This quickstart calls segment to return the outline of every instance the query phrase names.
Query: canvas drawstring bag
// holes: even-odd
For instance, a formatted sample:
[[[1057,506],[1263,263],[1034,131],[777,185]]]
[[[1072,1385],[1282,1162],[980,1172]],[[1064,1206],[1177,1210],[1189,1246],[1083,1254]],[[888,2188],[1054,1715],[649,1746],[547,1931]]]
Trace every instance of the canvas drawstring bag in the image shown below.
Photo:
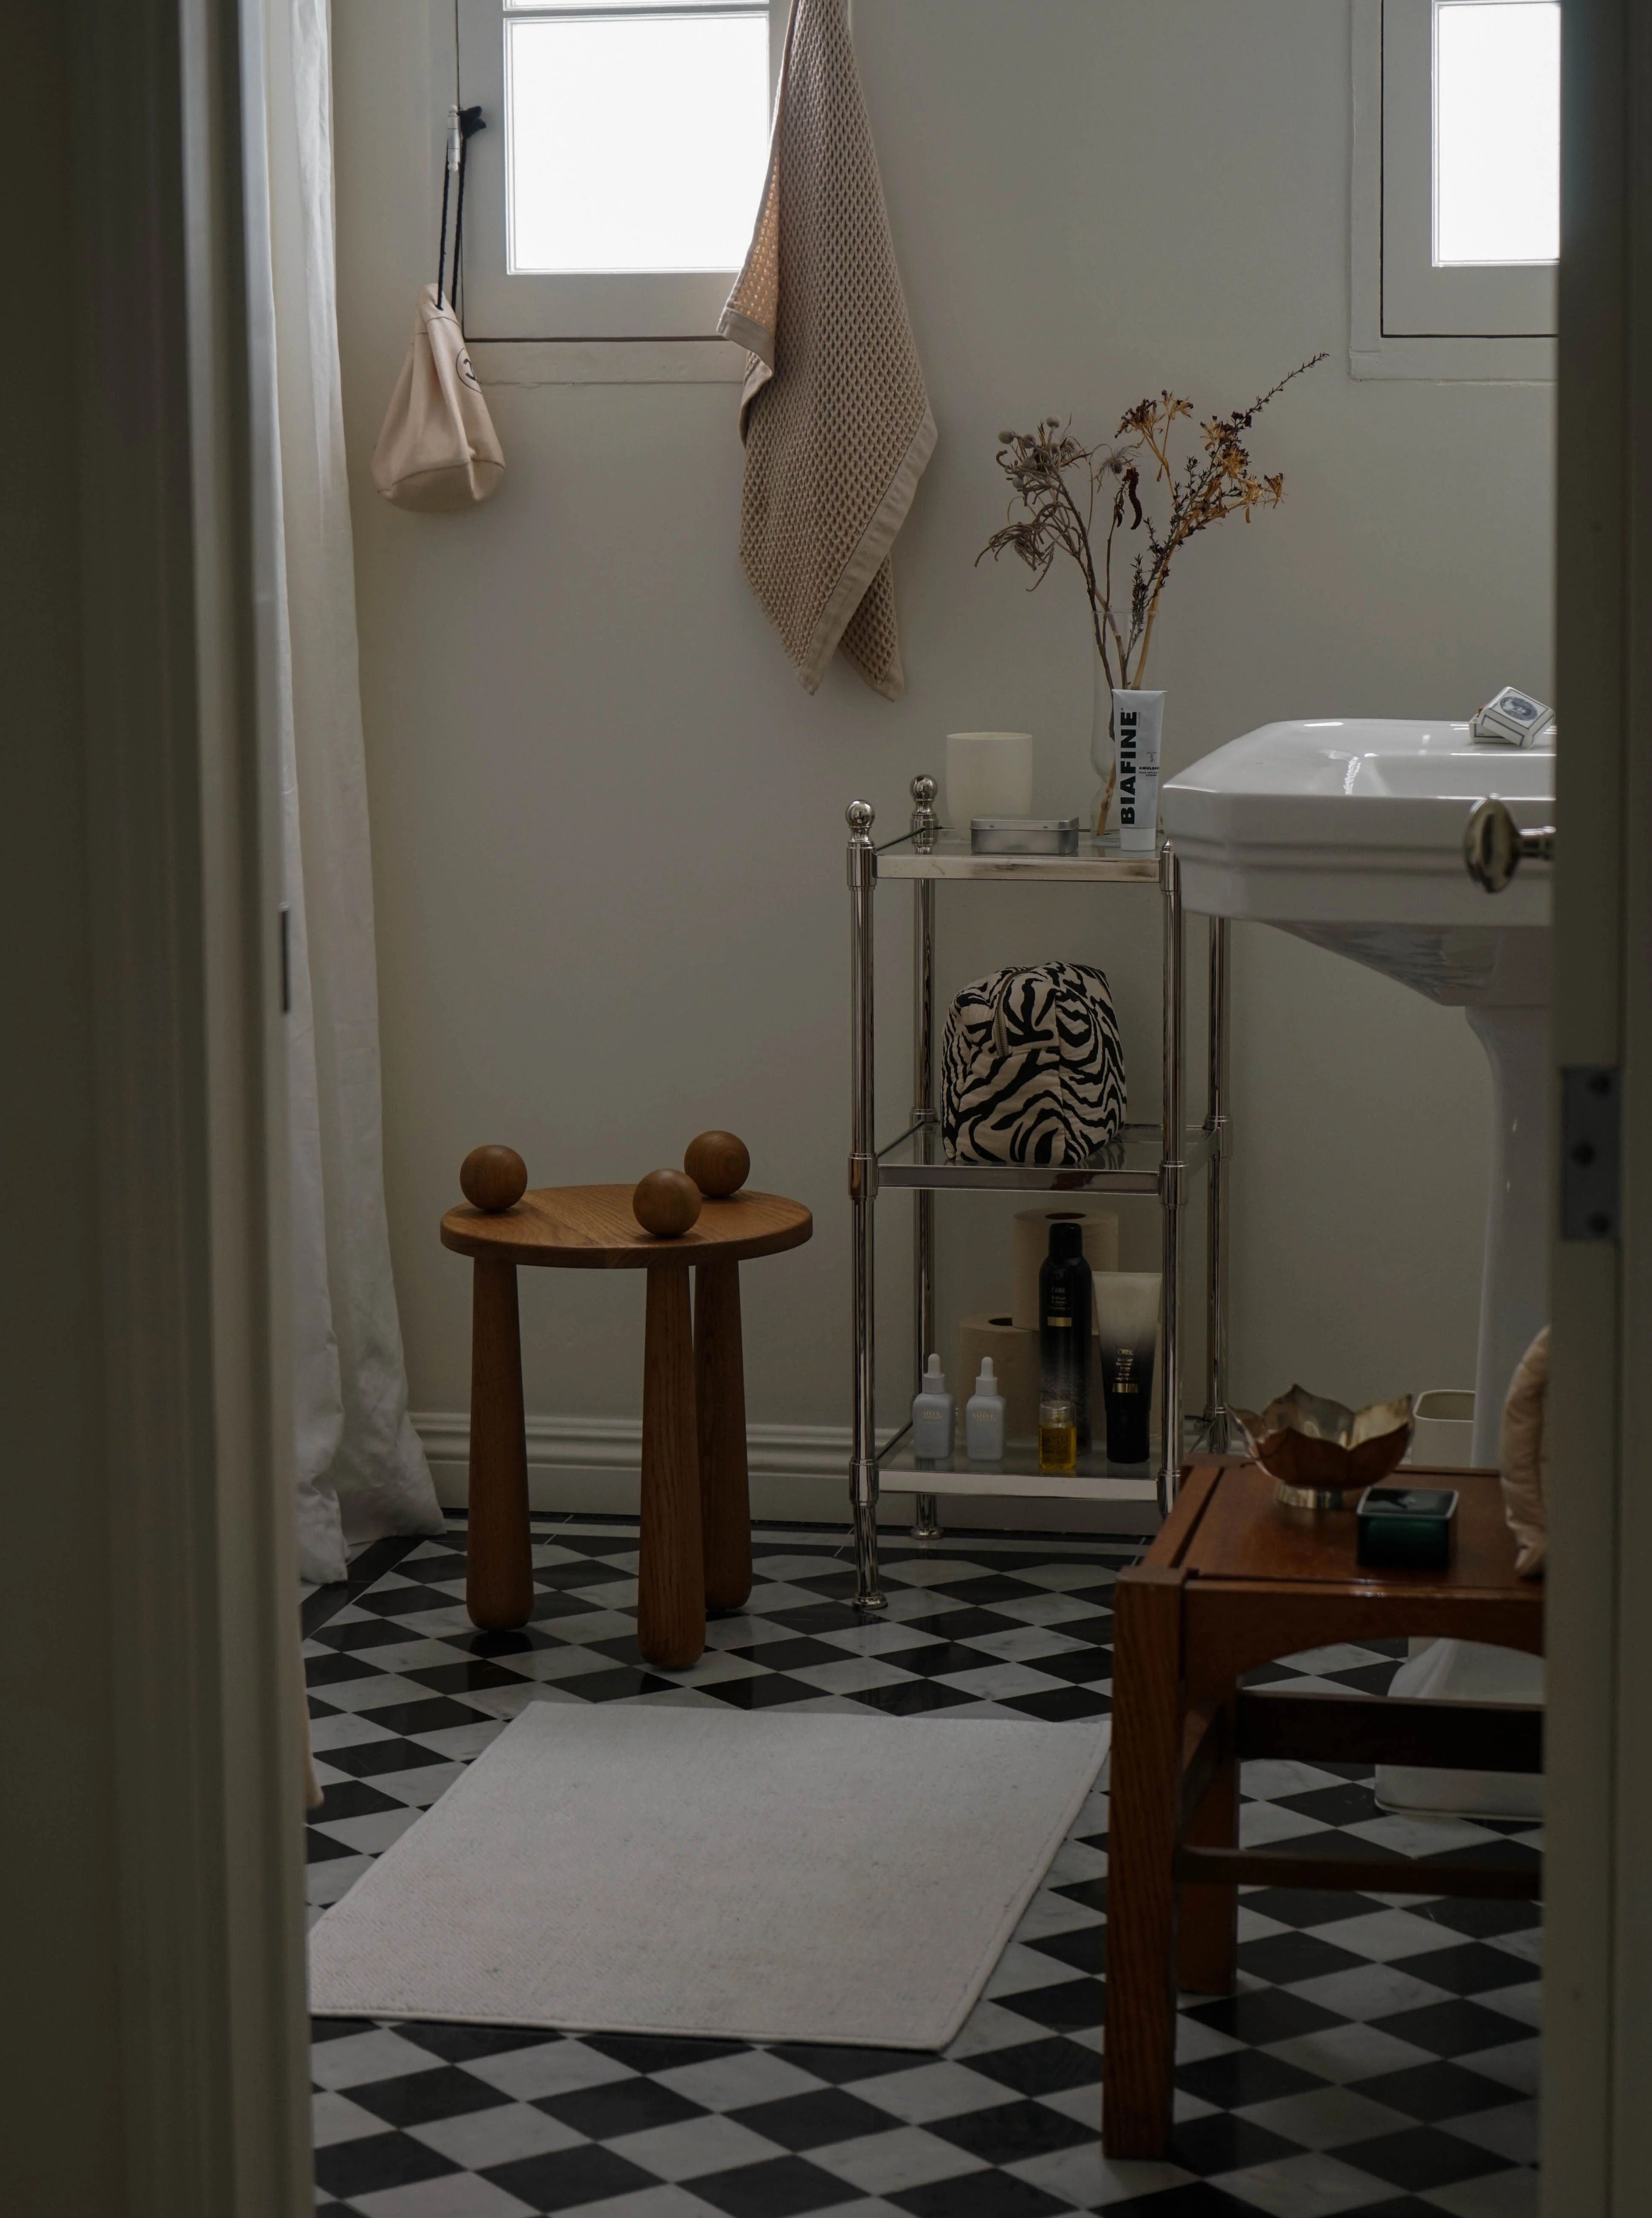
[[[466,154],[469,137],[483,126],[480,108],[456,111],[444,176],[437,280],[420,290],[413,337],[372,459],[374,487],[388,500],[404,508],[428,511],[458,510],[489,499],[504,474],[504,456],[471,362],[455,304],[460,282]],[[449,185],[455,177],[452,292],[444,291]]]

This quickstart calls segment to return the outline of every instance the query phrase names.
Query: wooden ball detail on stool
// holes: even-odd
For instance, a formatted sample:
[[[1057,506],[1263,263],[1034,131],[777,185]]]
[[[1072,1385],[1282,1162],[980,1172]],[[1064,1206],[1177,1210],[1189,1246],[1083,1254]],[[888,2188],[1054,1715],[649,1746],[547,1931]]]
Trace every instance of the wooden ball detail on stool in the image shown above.
[[[678,1237],[690,1230],[701,1214],[702,1196],[692,1180],[678,1170],[659,1169],[647,1174],[635,1186],[632,1203],[634,1215],[646,1231],[663,1238]]]
[[[515,1149],[501,1144],[486,1144],[471,1150],[460,1168],[460,1184],[466,1199],[476,1208],[486,1213],[498,1213],[513,1207],[527,1188],[528,1176],[525,1162]]]
[[[713,1199],[730,1197],[744,1186],[751,1172],[749,1150],[737,1136],[724,1131],[710,1131],[696,1137],[684,1153],[684,1171],[703,1195]]]

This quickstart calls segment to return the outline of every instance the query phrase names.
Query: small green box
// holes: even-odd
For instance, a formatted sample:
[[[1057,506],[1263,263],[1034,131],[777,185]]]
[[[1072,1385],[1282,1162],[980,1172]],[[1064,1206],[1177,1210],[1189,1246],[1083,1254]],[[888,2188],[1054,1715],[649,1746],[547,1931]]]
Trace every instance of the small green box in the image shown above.
[[[1357,1505],[1357,1562],[1360,1566],[1375,1569],[1439,1570],[1449,1567],[1453,1552],[1454,1518],[1459,1497],[1455,1490],[1382,1486],[1367,1487]]]

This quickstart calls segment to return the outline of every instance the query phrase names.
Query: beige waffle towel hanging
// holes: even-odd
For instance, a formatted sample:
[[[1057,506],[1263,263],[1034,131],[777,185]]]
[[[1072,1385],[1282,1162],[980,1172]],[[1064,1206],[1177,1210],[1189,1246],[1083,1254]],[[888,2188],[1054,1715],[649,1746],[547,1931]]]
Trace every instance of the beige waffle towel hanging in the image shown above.
[[[751,353],[739,419],[746,449],[739,552],[747,577],[811,693],[838,647],[874,689],[892,699],[905,691],[889,554],[935,443],[936,430],[909,322],[843,0],[795,0],[783,56],[766,183],[749,256],[721,319],[720,331]]]

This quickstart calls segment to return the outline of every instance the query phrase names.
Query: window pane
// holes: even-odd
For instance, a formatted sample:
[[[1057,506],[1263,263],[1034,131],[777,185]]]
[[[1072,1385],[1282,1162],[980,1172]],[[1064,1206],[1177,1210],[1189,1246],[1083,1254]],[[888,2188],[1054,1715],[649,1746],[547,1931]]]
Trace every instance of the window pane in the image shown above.
[[[1552,0],[1442,0],[1436,11],[1435,100],[1435,264],[1552,262],[1559,253],[1560,7]]]
[[[747,250],[766,160],[768,125],[767,15],[525,20],[507,22],[510,269],[519,273],[737,270]]]

